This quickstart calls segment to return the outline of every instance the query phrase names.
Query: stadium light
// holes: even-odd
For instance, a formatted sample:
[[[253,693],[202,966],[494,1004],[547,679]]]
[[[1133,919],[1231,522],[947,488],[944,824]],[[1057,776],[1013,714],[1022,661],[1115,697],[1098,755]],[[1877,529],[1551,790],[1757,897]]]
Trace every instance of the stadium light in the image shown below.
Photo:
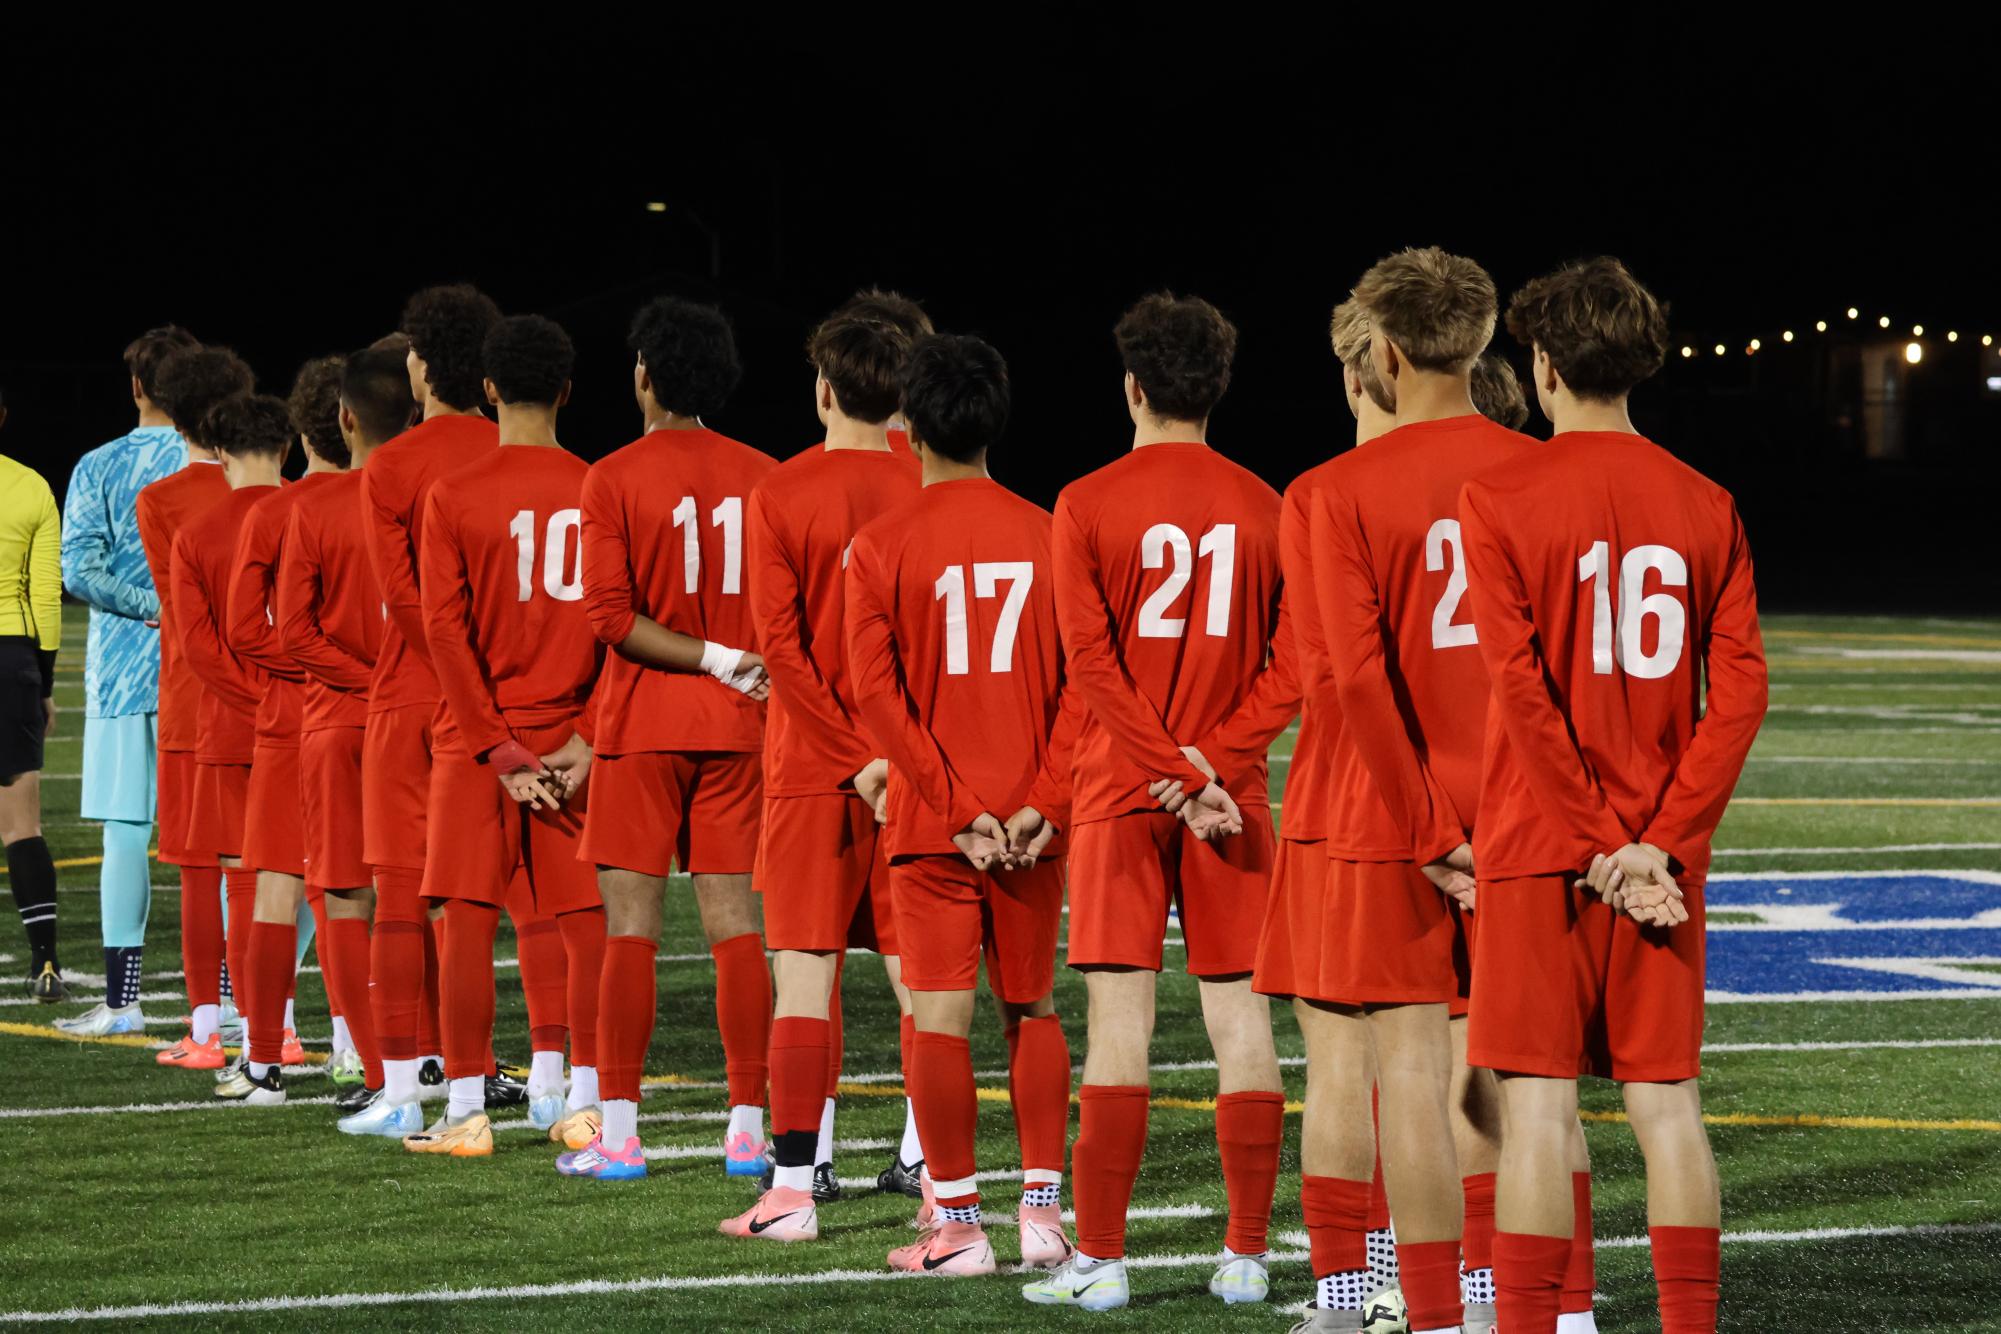
[[[1859,312],[1857,308],[1850,306],[1846,312],[1847,318],[1853,320],[1858,318]]]
[[[1722,343],[1717,343],[1714,348],[1715,355],[1720,356],[1726,355],[1726,348]]]
[[[1922,337],[1924,332],[1924,327],[1921,324],[1913,326],[1912,332],[1914,337]]]
[[[1991,347],[1993,342],[1993,335],[1982,335],[1982,347]]]
[[[1889,327],[1891,322],[1888,316],[1879,317],[1879,327],[1886,329]]]
[[[1748,351],[1754,353],[1760,350],[1762,345],[1759,339],[1754,338],[1749,342]]]
[[[1919,364],[1922,360],[1923,350],[1920,344],[1916,342],[1907,343],[1904,354],[1907,362],[1913,365]]]
[[[1681,349],[1681,355],[1685,358],[1691,358],[1695,355],[1695,351],[1692,346],[1684,345]]]
[[[664,213],[668,211],[668,205],[663,201],[650,201],[645,205],[646,211],[653,213]]]
[[[1957,332],[1949,330],[1946,336],[1948,343],[1956,343],[1958,338]]]
[[[1783,342],[1790,343],[1794,341],[1794,333],[1790,330],[1785,330],[1782,335]]]
[[[1815,328],[1817,332],[1826,332],[1828,326],[1825,320],[1816,321]]]

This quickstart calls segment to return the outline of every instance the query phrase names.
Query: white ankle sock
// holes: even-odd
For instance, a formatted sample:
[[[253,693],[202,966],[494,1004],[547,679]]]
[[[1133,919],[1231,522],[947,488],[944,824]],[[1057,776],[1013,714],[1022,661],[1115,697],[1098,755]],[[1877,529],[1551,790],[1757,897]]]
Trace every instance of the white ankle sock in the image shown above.
[[[247,1063],[247,1071],[252,1079],[261,1081],[268,1075],[270,1068],[268,1064],[252,1061]]]
[[[1391,1227],[1368,1231],[1366,1239],[1366,1250],[1369,1269],[1368,1273],[1372,1291],[1397,1284],[1399,1280],[1399,1268],[1393,1224]]]
[[[615,1150],[622,1150],[627,1142],[637,1136],[637,1103],[629,1100],[605,1100],[602,1104],[601,1137],[604,1144]]]
[[[417,1100],[419,1093],[418,1069],[419,1061],[415,1059],[383,1059],[382,1064],[384,1075],[384,1100],[392,1104]]]
[[[773,1187],[784,1187],[810,1194],[813,1182],[813,1166],[777,1166],[774,1170]]]
[[[1480,1304],[1493,1305],[1496,1301],[1496,1289],[1493,1269],[1489,1267],[1471,1270],[1463,1270],[1461,1276],[1462,1301],[1466,1304]]]
[[[1598,1334],[1594,1312],[1588,1312],[1560,1314],[1557,1323],[1557,1334]]]
[[[836,1099],[829,1097],[824,1100],[823,1110],[819,1127],[815,1164],[829,1164],[833,1161],[834,1141],[834,1127]]]
[[[453,1118],[461,1117],[484,1110],[484,1076],[476,1076],[450,1078],[448,1099],[447,1116]]]
[[[597,1104],[600,1100],[598,1073],[594,1066],[572,1066],[571,1082],[565,1109],[572,1112]]]
[[[906,1120],[899,1152],[899,1161],[906,1165],[915,1165],[923,1160],[923,1151],[919,1138],[913,1103],[906,1097]]]
[[[748,1134],[754,1142],[762,1142],[764,1138],[763,1129],[763,1107],[754,1105],[736,1105],[732,1107],[727,1130],[727,1134],[734,1135],[740,1133]]]
[[[1368,1269],[1345,1271],[1318,1277],[1316,1281],[1316,1305],[1322,1309],[1360,1311],[1368,1295],[1370,1276]]]
[[[331,1051],[334,1056],[338,1056],[345,1052],[354,1049],[350,1031],[346,1021],[343,1017],[335,1016],[332,1020],[332,1036]]]
[[[203,1044],[216,1035],[220,1020],[220,1007],[212,1003],[194,1006],[191,1023],[192,1039],[198,1044]]]
[[[295,999],[288,998],[285,1007],[283,1025],[284,1029],[296,1032],[295,1013]]]
[[[529,1097],[534,1098],[561,1093],[563,1088],[563,1053],[559,1050],[537,1050],[532,1053],[528,1087]]]

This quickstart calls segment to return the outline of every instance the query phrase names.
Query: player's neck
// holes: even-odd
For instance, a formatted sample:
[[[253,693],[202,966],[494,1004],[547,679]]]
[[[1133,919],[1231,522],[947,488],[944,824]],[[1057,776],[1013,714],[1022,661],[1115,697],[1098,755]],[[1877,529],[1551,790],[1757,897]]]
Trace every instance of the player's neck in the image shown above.
[[[1370,404],[1363,407],[1356,418],[1356,429],[1355,444],[1360,446],[1394,429],[1399,423],[1399,417],[1379,410]]]
[[[478,407],[456,407],[445,402],[429,392],[427,388],[423,406],[422,420],[428,421],[436,417],[459,416],[473,417],[484,415]]]
[[[219,456],[215,450],[198,444],[191,440],[186,440],[189,462],[219,463]]]
[[[277,455],[250,454],[223,458],[222,462],[226,478],[233,490],[280,485],[282,481],[282,458]]]
[[[921,484],[927,487],[939,483],[962,480],[990,478],[984,453],[971,462],[960,462],[948,459],[930,450],[924,450],[921,455]]]
[[[1627,398],[1623,396],[1614,400],[1584,400],[1564,391],[1552,404],[1552,425],[1556,433],[1573,432],[1606,432],[1639,435],[1630,418]]]
[[[1132,448],[1136,450],[1151,445],[1165,443],[1206,443],[1206,422],[1175,421],[1159,418],[1146,411],[1140,411],[1136,417]]]
[[[844,450],[875,452],[889,452],[892,447],[888,437],[888,422],[866,423],[838,414],[831,414],[825,423],[826,430],[824,447],[827,451]]]
[[[1476,415],[1477,410],[1471,398],[1470,379],[1466,376],[1412,370],[1398,376],[1394,387],[1396,408],[1395,421],[1398,426]]]
[[[503,404],[499,408],[499,443],[504,446],[560,448],[555,429],[557,410],[554,406]]]
[[[649,399],[644,412],[644,427],[647,434],[662,431],[701,430],[706,429],[698,417],[678,414],[660,407]]]
[[[138,429],[171,427],[171,421],[165,412],[149,402],[138,405],[137,424]]]
[[[309,449],[305,451],[307,466],[303,475],[308,476],[324,474],[336,474],[346,469],[322,457]]]

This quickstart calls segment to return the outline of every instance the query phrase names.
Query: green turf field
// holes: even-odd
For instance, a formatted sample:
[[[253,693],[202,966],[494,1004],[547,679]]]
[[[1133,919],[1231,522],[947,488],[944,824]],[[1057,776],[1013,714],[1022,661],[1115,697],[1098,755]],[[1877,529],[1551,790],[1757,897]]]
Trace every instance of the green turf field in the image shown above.
[[[208,1075],[157,1068],[146,1049],[60,1039],[10,982],[0,1010],[0,1324],[100,1315],[161,1327],[742,1328],[1050,1327],[1278,1329],[1311,1291],[1297,1204],[1296,1116],[1280,1182],[1270,1306],[1225,1309],[1203,1290],[1224,1221],[1205,1069],[1159,1070],[1148,1157],[1133,1204],[1134,1302],[1126,1313],[1096,1317],[1027,1307],[1015,1279],[890,1282],[883,1253],[908,1239],[909,1202],[871,1190],[903,1123],[893,1004],[870,957],[853,956],[845,987],[849,1074],[837,1126],[847,1198],[821,1210],[822,1243],[789,1249],[723,1240],[714,1224],[749,1204],[751,1186],[721,1174],[722,1064],[709,1002],[712,975],[689,900],[671,909],[649,1073],[664,1077],[641,1109],[654,1174],[644,1183],[605,1185],[556,1177],[552,1147],[524,1128],[501,1133],[492,1160],[413,1158],[390,1141],[345,1139],[334,1132],[323,1079],[297,1078],[285,1109],[213,1107]],[[1705,1094],[1725,1186],[1724,1327],[1749,1331],[2001,1330],[2001,875],[1931,878],[1909,892],[1939,896],[1914,925],[1825,936],[1798,957],[1802,977],[1822,977],[1814,951],[1917,959],[1879,975],[1882,989],[1977,993],[1940,998],[1747,1001],[1711,1005]],[[1715,875],[1780,871],[1801,879],[1746,882],[1756,903],[1715,912],[1711,987],[1725,947],[1788,938],[1741,931],[1845,882],[1806,872],[2001,871],[2001,621],[1768,617],[1773,709],[1721,834]],[[1597,1176],[1599,1325],[1607,1332],[1655,1329],[1640,1163],[1608,1086],[1584,1093]],[[74,609],[57,698],[65,710],[45,773],[45,830],[62,868],[64,960],[81,975],[98,970],[93,826],[78,820],[82,618]],[[178,895],[158,873],[145,992],[152,1047],[179,1035]],[[982,1169],[1016,1167],[997,1025],[973,1037],[983,1089]],[[1190,980],[1172,972],[1162,980],[1156,1062],[1199,1062],[1208,1055]],[[526,1018],[511,972],[503,971],[499,1043],[503,1056],[526,1059]],[[1059,969],[1058,998],[1077,1061],[1085,1032],[1082,982]],[[299,984],[300,1029],[323,1048],[328,1028],[316,971]],[[9,974],[26,952],[10,919],[0,935]],[[1774,968],[1737,963],[1746,985],[1773,991]],[[1280,1053],[1300,1052],[1290,1015],[1278,1016]],[[1011,1211],[1012,1186],[995,1182],[988,1207]],[[1011,1227],[994,1231],[1003,1263],[1014,1252]],[[1285,1072],[1295,1098],[1304,1086],[1296,1063]]]

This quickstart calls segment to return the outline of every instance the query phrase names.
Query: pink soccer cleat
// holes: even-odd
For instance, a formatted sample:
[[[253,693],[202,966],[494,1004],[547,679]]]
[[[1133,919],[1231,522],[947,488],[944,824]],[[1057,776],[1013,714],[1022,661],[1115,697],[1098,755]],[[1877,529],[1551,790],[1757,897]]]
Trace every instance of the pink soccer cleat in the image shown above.
[[[1055,1269],[1067,1262],[1074,1253],[1074,1248],[1063,1227],[1059,1205],[1028,1206],[1022,1205],[1018,1218],[1022,1265],[1038,1269]]]
[[[305,1066],[306,1061],[304,1050],[295,1030],[288,1028],[284,1030],[280,1066],[289,1068]]]
[[[928,1233],[939,1225],[934,1186],[927,1167],[920,1166],[919,1179],[921,1194],[921,1203],[911,1225],[922,1233]]]
[[[190,1034],[171,1047],[156,1053],[157,1064],[191,1069],[218,1070],[225,1066],[225,1058],[219,1034],[211,1036],[206,1043],[196,1043]]]
[[[954,1277],[991,1275],[996,1272],[994,1252],[984,1230],[976,1224],[946,1222],[937,1228],[924,1233],[916,1243],[891,1250],[887,1263],[892,1270]]]
[[[555,1161],[557,1171],[564,1176],[587,1177],[597,1180],[631,1180],[646,1178],[647,1170],[640,1140],[636,1137],[629,1138],[623,1148],[615,1150],[605,1144],[600,1137],[594,1137],[584,1148],[558,1155]]]
[[[721,1222],[718,1230],[725,1235],[781,1242],[813,1241],[819,1237],[816,1206],[809,1193],[786,1187],[775,1186],[763,1194],[752,1208],[743,1214]]]
[[[757,1141],[747,1132],[739,1131],[726,1135],[724,1148],[727,1175],[761,1177],[767,1168],[767,1145]]]

